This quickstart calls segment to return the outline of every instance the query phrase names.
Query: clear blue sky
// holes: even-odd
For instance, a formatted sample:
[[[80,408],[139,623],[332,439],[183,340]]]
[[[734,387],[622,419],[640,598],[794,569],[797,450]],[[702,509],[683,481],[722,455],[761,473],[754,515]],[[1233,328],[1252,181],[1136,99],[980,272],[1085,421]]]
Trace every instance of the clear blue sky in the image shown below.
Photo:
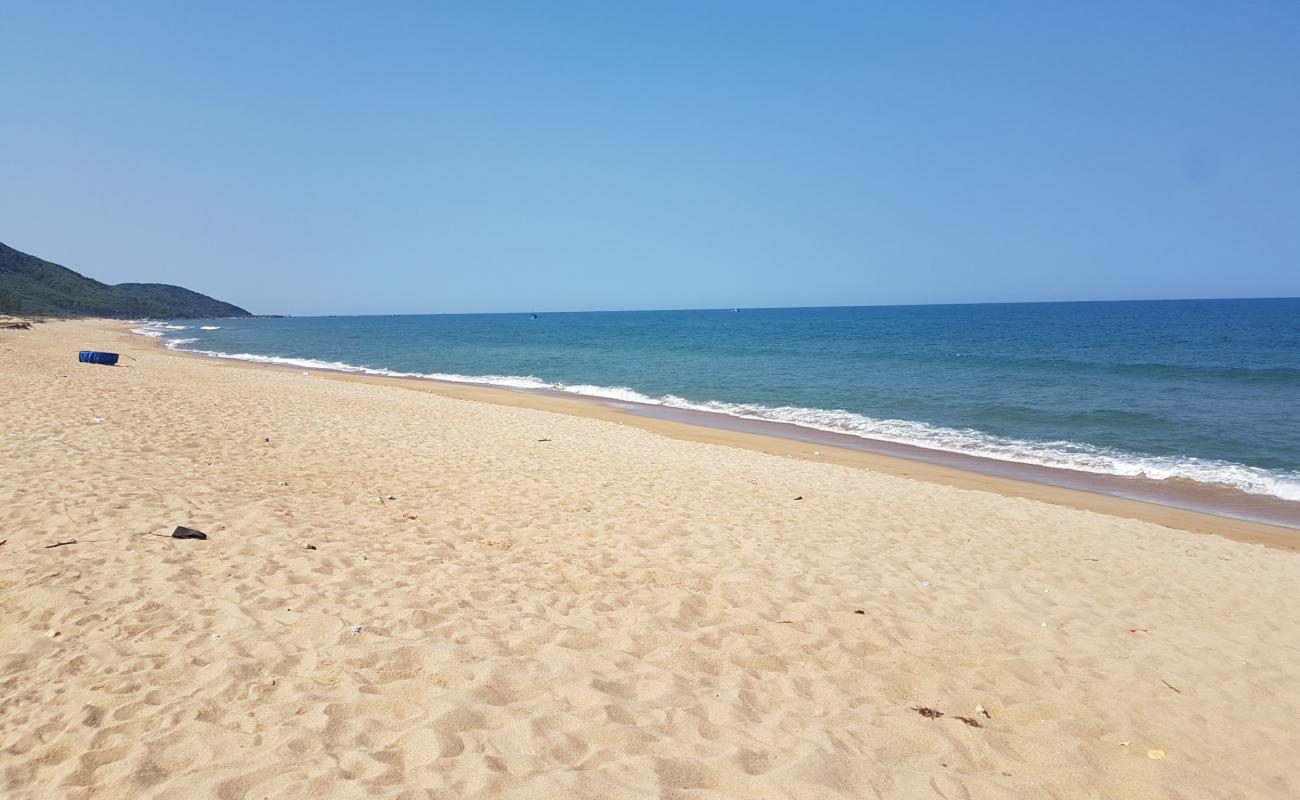
[[[61,3],[0,0],[0,241],[105,280],[176,282],[263,313],[358,313],[705,307],[1300,295],[1300,2],[850,3],[665,2],[517,3]]]

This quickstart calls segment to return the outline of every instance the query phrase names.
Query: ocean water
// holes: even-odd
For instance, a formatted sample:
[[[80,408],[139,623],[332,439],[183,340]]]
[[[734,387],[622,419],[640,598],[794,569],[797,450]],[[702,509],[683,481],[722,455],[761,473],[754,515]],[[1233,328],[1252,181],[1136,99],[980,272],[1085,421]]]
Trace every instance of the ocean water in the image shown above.
[[[136,331],[164,338],[168,347],[262,362],[554,390],[769,420],[940,450],[1097,473],[1192,481],[1300,502],[1300,299],[1232,300],[562,313],[339,317],[160,322],[141,324]]]

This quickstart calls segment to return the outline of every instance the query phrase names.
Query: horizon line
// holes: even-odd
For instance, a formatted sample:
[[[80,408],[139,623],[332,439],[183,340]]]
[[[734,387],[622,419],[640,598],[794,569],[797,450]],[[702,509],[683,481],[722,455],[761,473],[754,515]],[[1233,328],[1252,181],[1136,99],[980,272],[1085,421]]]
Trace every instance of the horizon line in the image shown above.
[[[546,310],[394,312],[278,314],[250,314],[256,318],[287,318],[460,316],[551,314],[634,313],[665,313],[695,311],[718,311],[722,312],[856,308],[910,308],[972,306],[1093,304],[1116,303],[1153,303],[1300,300],[1300,295],[1274,296],[1203,297],[1167,298],[1125,298],[1065,300],[988,301],[920,303],[871,303],[824,305],[774,306],[718,306],[663,308],[625,308]]]

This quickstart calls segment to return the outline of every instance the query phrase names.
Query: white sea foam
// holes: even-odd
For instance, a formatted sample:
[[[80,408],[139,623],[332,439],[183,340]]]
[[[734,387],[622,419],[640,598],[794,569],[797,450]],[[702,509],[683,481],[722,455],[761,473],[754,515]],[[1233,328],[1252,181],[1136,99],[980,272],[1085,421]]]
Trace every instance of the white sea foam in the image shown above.
[[[953,429],[908,420],[876,419],[843,410],[825,410],[796,407],[773,407],[715,402],[696,403],[670,395],[659,402],[665,406],[724,414],[739,418],[788,423],[812,429],[985,458],[1094,473],[1165,480],[1176,479],[1229,487],[1248,493],[1270,495],[1289,500],[1300,500],[1300,473],[1276,472],[1229,462],[1185,456],[1149,456],[1067,441],[1034,441],[998,436],[971,429]]]
[[[155,337],[161,337],[172,331],[188,330],[190,326],[174,325],[163,322],[140,320],[135,321],[141,323],[141,327],[132,329],[131,332],[140,335]]]
[[[176,349],[182,345],[189,344],[199,340],[196,338],[178,338],[165,340],[163,344],[167,349]]]
[[[545,388],[587,396],[623,401],[655,405],[661,405],[665,404],[662,400],[651,397],[626,387],[610,387],[582,384],[571,385],[559,384],[553,384]]]
[[[530,376],[465,375],[449,373],[415,373],[300,358],[186,349],[196,354],[268,364],[373,375],[499,386],[507,388],[556,391],[591,397],[727,415],[738,418],[791,424],[806,428],[946,452],[965,454],[1005,461],[1111,475],[1184,480],[1233,488],[1244,492],[1300,501],[1300,473],[1267,470],[1234,463],[1186,456],[1149,456],[1066,441],[1035,441],[997,436],[971,429],[948,428],[915,421],[873,418],[850,411],[713,402],[696,402],[672,395],[655,398],[627,387],[554,383]],[[195,339],[169,340],[165,346],[176,350]],[[161,335],[148,328],[132,331],[147,336]]]
[[[200,330],[210,331],[213,330],[219,330],[222,326],[200,326]]]

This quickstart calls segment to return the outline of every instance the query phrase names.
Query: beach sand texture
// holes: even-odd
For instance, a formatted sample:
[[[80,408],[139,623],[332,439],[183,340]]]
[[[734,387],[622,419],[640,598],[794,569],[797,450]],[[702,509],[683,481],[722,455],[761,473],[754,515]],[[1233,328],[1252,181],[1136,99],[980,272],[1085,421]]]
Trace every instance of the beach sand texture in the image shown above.
[[[984,491],[972,491],[829,463],[671,438],[611,421],[447,398],[432,391],[267,368],[240,368],[163,351],[109,323],[61,322],[0,334],[0,780],[4,798],[1003,798],[1294,798],[1300,792],[1300,557],[1292,552]],[[117,368],[77,364],[75,351],[88,345],[130,354]],[[206,542],[166,539],[176,524],[207,531]]]

